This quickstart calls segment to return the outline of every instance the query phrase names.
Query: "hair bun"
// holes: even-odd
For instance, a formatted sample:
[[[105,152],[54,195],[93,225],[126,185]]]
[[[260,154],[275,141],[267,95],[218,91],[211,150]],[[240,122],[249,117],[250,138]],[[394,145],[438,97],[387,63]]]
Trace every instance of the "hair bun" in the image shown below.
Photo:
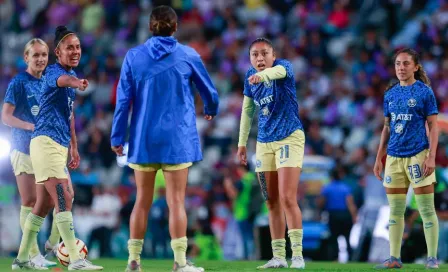
[[[55,31],[55,35],[58,35],[60,33],[68,30],[66,26],[58,26]]]

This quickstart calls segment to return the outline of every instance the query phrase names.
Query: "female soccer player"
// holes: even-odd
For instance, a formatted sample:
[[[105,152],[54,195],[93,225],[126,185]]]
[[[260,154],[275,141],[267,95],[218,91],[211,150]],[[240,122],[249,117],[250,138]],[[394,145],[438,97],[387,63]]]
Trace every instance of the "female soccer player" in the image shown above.
[[[154,36],[141,45],[129,50],[124,60],[117,92],[117,100],[111,136],[112,150],[121,157],[127,133],[127,123],[131,101],[133,106],[129,137],[129,145],[128,158],[129,166],[135,170],[137,197],[130,219],[130,239],[128,243],[129,255],[127,271],[140,271],[140,257],[148,220],[148,215],[153,199],[155,177],[158,170],[162,169],[166,182],[167,200],[169,208],[169,226],[172,248],[174,252],[174,271],[195,272],[204,270],[186,261],[187,237],[186,238],[187,221],[184,203],[188,172],[188,168],[194,162],[202,159],[199,137],[196,127],[196,118],[193,93],[189,82],[194,82],[204,102],[205,119],[210,120],[218,113],[218,94],[199,56],[194,49],[179,43],[172,35],[177,29],[177,16],[174,10],[167,6],[159,6],[151,12],[149,27]]]
[[[36,188],[33,168],[29,154],[29,147],[31,139],[31,134],[34,129],[35,119],[39,111],[39,105],[36,97],[43,83],[42,74],[48,62],[48,57],[49,49],[46,43],[40,39],[34,38],[25,45],[24,54],[24,58],[27,65],[26,71],[19,74],[12,80],[7,89],[2,112],[2,122],[12,128],[12,143],[11,162],[16,179],[21,200],[20,220],[20,224],[22,231],[27,217],[31,211],[36,201]],[[46,260],[39,251],[36,239],[30,249],[30,254],[32,262],[39,266],[51,267],[57,264]],[[49,243],[57,244],[60,237],[57,227],[53,226],[49,241]]]
[[[58,62],[48,67],[45,74],[44,83],[40,95],[40,110],[30,144],[30,153],[36,181],[44,186],[37,186],[37,201],[32,211],[28,216],[25,223],[23,235],[18,255],[13,264],[13,268],[24,269],[34,266],[28,256],[31,243],[34,241],[48,211],[52,199],[57,209],[56,220],[59,231],[64,243],[68,250],[70,258],[69,270],[102,270],[102,267],[93,265],[89,261],[80,258],[76,245],[71,208],[73,196],[68,181],[68,170],[66,164],[69,145],[71,160],[69,168],[75,168],[79,166],[80,159],[77,149],[77,143],[74,128],[73,106],[76,88],[82,91],[88,86],[88,81],[84,79],[78,79],[72,69],[78,66],[81,55],[81,49],[80,42],[76,34],[63,26],[59,26],[55,33],[55,52]]]
[[[256,150],[256,169],[269,212],[269,222],[272,241],[273,258],[258,269],[288,267],[286,260],[286,245],[285,234],[286,222],[289,230],[288,235],[291,241],[292,257],[291,268],[303,269],[305,265],[302,253],[302,240],[303,234],[301,213],[297,200],[297,189],[303,160],[305,139],[301,122],[299,116],[294,77],[291,63],[283,59],[277,59],[271,42],[263,37],[253,41],[249,48],[250,59],[252,66],[246,74],[243,105],[240,127],[238,150],[237,154],[242,164],[247,165],[247,155],[246,146],[256,106],[260,107],[257,143]]]
[[[390,208],[389,230],[390,250],[390,258],[376,267],[381,269],[402,268],[400,257],[401,246],[404,229],[404,215],[406,207],[406,196],[410,183],[413,188],[421,217],[423,221],[428,253],[426,268],[439,268],[436,256],[437,251],[439,227],[434,205],[435,159],[438,142],[438,134],[437,117],[438,111],[435,96],[430,86],[430,82],[419,60],[418,54],[414,50],[408,48],[398,51],[394,57],[396,75],[400,82],[387,89],[384,98],[384,109],[385,123],[383,128],[375,165],[373,170],[375,175],[385,186]],[[387,154],[384,177],[384,182],[381,176],[383,168],[382,159]],[[429,140],[426,132],[425,123],[429,129]]]

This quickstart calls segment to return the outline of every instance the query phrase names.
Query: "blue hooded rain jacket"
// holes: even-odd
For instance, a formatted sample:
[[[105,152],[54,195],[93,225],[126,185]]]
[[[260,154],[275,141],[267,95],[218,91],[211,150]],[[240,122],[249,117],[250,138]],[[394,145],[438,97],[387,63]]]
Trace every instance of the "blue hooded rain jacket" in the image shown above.
[[[204,114],[213,116],[217,114],[219,101],[218,94],[212,82],[198,53],[193,49],[179,43],[172,37],[152,37],[143,44],[128,51],[123,63],[117,91],[117,97],[111,136],[111,142],[112,146],[124,145],[126,139],[129,110],[132,102],[132,112],[129,136],[128,162],[136,164],[161,163],[170,164],[177,164],[202,160],[202,155],[199,137],[196,126],[196,117],[194,101],[194,93],[191,87],[191,82],[194,82],[204,103]]]

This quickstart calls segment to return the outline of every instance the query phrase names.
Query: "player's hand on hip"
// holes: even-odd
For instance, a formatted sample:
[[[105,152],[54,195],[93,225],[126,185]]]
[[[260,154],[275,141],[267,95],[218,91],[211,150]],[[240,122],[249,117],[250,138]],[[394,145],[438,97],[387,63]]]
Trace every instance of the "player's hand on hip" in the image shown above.
[[[261,82],[262,81],[262,77],[258,75],[255,74],[255,75],[250,76],[248,79],[249,83],[252,84],[257,84]]]
[[[373,171],[375,176],[376,176],[379,181],[382,181],[383,180],[381,176],[383,169],[383,165],[381,161],[376,161],[374,167]]]
[[[77,148],[71,148],[70,151],[70,155],[71,159],[69,164],[69,168],[73,169],[77,169],[79,167],[80,161],[80,156]]]
[[[214,117],[215,116],[209,115],[205,115],[204,118],[209,121],[211,121]]]
[[[424,170],[424,176],[426,177],[430,175],[434,172],[435,168],[435,158],[433,157],[427,157],[424,162],[423,166]]]
[[[239,160],[242,165],[247,165],[247,148],[244,146],[240,146],[238,147],[237,156]]]
[[[123,145],[118,145],[120,146],[112,146],[111,148],[114,153],[118,156],[122,156],[126,155],[124,153]]]

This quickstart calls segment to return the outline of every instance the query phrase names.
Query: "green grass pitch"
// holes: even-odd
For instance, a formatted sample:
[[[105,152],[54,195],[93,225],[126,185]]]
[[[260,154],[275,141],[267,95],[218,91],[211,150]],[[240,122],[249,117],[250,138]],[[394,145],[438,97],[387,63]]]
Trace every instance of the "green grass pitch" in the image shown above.
[[[236,261],[232,262],[228,261],[204,261],[196,264],[205,268],[206,271],[217,272],[234,272],[257,271],[262,271],[255,268],[265,262],[262,261]],[[345,271],[376,271],[372,268],[375,264],[363,263],[355,263],[343,264],[327,262],[307,262],[305,271]],[[144,272],[167,272],[171,271],[172,265],[172,260],[150,260],[146,259],[142,261],[142,267]],[[100,259],[94,261],[95,264],[105,266],[103,271],[118,272],[124,272],[126,263],[126,260],[110,259]],[[0,271],[11,271],[12,258],[0,258]],[[425,270],[423,265],[411,264],[405,264],[403,269],[398,271],[421,271]],[[49,270],[50,271],[68,271],[68,269],[59,265],[57,267]],[[448,266],[446,263],[445,265],[441,265],[439,271],[448,271]],[[291,271],[296,269],[283,269],[280,271]],[[278,271],[278,269],[274,269],[274,271]]]

